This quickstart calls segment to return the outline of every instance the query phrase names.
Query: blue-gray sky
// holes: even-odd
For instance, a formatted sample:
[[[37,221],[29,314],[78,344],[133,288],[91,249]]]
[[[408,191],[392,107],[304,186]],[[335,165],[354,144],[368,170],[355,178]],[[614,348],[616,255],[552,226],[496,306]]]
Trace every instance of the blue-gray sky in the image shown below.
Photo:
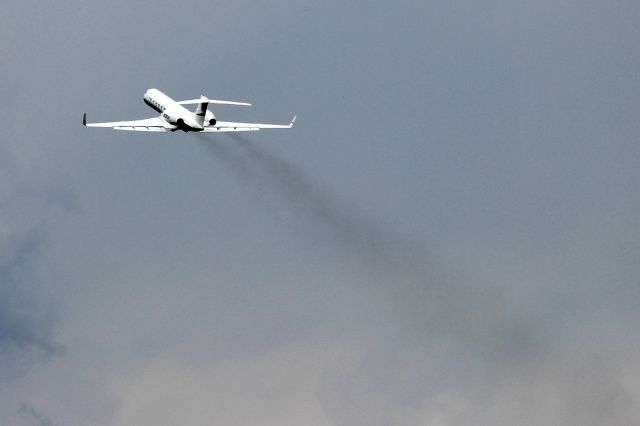
[[[502,1],[297,2],[277,0],[268,2],[28,2],[4,6],[0,37],[0,113],[4,123],[0,152],[0,423],[12,426],[283,425],[630,425],[640,419],[640,225],[639,220],[640,120],[640,6],[636,1]],[[242,135],[139,134],[84,128],[79,124],[84,111],[93,122],[152,117],[141,96],[153,86],[176,98],[210,97],[253,102],[254,108],[216,107],[218,118],[279,122],[300,116],[295,130]]]

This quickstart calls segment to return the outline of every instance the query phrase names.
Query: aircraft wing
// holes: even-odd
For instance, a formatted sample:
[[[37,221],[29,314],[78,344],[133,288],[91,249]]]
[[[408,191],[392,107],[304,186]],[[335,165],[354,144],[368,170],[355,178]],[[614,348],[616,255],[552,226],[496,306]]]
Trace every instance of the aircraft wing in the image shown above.
[[[156,117],[147,119],[130,121],[111,122],[101,123],[86,123],[86,114],[83,115],[83,125],[90,127],[97,127],[112,128],[118,130],[140,131],[153,132],[165,132],[175,130],[176,127],[166,122],[159,117]]]
[[[250,123],[217,121],[215,125],[205,127],[203,132],[230,132],[253,131],[257,131],[263,129],[289,129],[293,127],[295,123],[296,117],[294,117],[289,125],[274,124]]]

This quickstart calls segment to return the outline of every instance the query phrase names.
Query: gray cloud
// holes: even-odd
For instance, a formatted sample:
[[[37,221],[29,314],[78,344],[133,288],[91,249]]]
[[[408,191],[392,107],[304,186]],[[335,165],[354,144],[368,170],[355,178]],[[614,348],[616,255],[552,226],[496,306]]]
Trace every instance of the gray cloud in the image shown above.
[[[54,424],[50,418],[45,414],[37,410],[33,407],[23,402],[17,413],[22,416],[26,421],[29,421],[29,424],[35,426],[54,426]]]
[[[8,146],[2,145],[5,152],[0,170],[3,182],[0,188],[0,382],[12,381],[23,376],[35,365],[61,354],[64,348],[55,338],[60,319],[58,304],[54,300],[56,280],[44,261],[49,248],[51,228],[71,213],[78,213],[80,209],[77,199],[70,192],[58,189],[55,183],[42,181],[38,176],[18,161],[19,154]]]
[[[54,334],[58,318],[54,305],[46,296],[49,291],[44,283],[43,274],[39,265],[39,259],[46,244],[46,232],[43,226],[39,225],[31,229],[3,236],[0,245],[0,358],[2,362],[0,370],[0,380],[4,380],[19,377],[34,363],[48,359],[62,351],[62,346],[55,342]]]

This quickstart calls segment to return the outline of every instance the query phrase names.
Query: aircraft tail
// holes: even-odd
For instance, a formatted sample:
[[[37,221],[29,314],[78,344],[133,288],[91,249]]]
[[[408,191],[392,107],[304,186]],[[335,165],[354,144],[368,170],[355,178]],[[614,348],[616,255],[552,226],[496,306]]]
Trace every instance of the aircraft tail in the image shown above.
[[[197,123],[202,126],[204,123],[204,121],[206,114],[209,102],[209,100],[205,96],[201,96],[200,102],[197,107],[195,114],[195,118]]]

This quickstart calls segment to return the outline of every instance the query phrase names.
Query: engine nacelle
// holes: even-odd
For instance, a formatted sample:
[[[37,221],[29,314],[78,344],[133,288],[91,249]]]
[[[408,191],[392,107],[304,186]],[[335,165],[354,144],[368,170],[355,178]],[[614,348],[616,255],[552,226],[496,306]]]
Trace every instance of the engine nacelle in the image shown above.
[[[173,111],[165,110],[162,115],[165,120],[169,123],[180,127],[184,125],[184,119],[182,118],[177,114]]]
[[[212,126],[216,126],[214,125],[218,122],[217,121],[214,115],[211,111],[207,111],[205,115],[205,125]]]

